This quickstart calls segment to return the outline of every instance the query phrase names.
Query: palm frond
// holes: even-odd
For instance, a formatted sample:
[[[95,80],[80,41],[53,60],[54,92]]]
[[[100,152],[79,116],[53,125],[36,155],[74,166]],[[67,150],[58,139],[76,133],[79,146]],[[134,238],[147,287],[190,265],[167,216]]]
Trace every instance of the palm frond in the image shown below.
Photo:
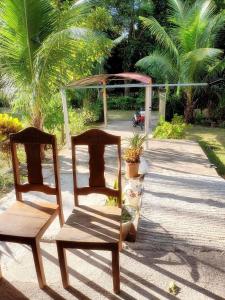
[[[36,60],[36,65],[38,77],[38,81],[43,85],[47,85],[46,79],[51,77],[51,85],[56,87],[64,84],[70,80],[74,73],[79,77],[79,74],[86,75],[91,75],[86,73],[90,68],[94,61],[100,61],[105,54],[110,52],[109,51],[113,43],[102,34],[94,32],[85,28],[70,28],[50,35],[42,44],[42,45],[37,53]]]
[[[202,35],[200,44],[201,43],[203,45],[214,46],[214,45],[225,32],[225,10],[222,11],[211,17],[209,22],[207,22],[207,25],[204,32],[204,35]]]
[[[213,1],[211,0],[205,0],[201,2],[200,3],[200,19],[203,20],[209,20],[207,19],[214,15],[216,11],[216,7]]]
[[[204,42],[203,38],[208,27],[211,22],[211,20],[215,14],[215,6],[211,0],[207,0],[201,1],[201,0],[195,2],[185,13],[183,20],[179,25],[179,30],[178,28],[179,35],[179,39],[185,52],[188,52],[194,49],[205,47],[211,47],[212,45],[202,43]]]
[[[144,18],[146,17],[140,17],[140,19],[146,28],[148,28],[153,35],[156,39],[157,41],[165,50],[170,52],[174,58],[177,58],[178,54],[177,48],[176,47],[170,36],[169,36],[165,30],[154,17]]]
[[[140,60],[136,63],[136,66],[143,70],[148,74],[152,76],[158,80],[164,82],[168,80],[173,82],[174,81],[178,81],[179,75],[179,70],[177,65],[173,62],[172,58],[165,53],[161,52],[157,50]]]
[[[223,52],[221,49],[211,48],[199,48],[201,49],[196,49],[187,53],[182,57],[183,71],[183,76],[185,73],[185,77],[191,82],[193,82],[197,80],[200,80],[200,77],[203,77],[205,73],[207,73],[210,66],[214,64],[217,59],[221,56]]]
[[[50,30],[49,14],[51,14],[51,6],[48,1],[42,0],[39,1],[31,0],[16,1],[7,0],[0,2],[0,17],[1,21],[0,36],[0,60],[1,72],[5,75],[12,78],[15,82],[17,86],[21,86],[25,87],[31,84],[31,83],[34,78],[34,66],[33,64],[35,53],[41,43],[41,39],[45,36],[44,32],[44,28],[49,28],[45,30]]]
[[[85,22],[88,17],[90,14],[92,7],[92,3],[89,1],[85,1],[79,2],[79,1],[74,3],[70,8],[63,11],[59,11],[58,22],[56,30],[60,31],[64,29],[77,26],[84,27],[85,27]]]
[[[184,18],[184,4],[179,0],[169,0],[168,3],[170,9],[169,10],[168,18],[169,22],[176,25],[181,24],[181,23]]]
[[[218,76],[219,77],[223,76],[223,72],[225,71],[225,58],[222,59],[224,60],[217,59],[215,60],[213,65],[209,66],[206,78],[207,81],[209,81],[209,79],[216,76],[216,77]]]

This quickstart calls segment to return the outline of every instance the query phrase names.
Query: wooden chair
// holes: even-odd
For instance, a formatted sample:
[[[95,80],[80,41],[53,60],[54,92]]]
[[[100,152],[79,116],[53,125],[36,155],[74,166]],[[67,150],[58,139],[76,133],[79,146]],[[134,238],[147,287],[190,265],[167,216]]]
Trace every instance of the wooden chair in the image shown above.
[[[55,136],[45,133],[35,128],[30,127],[15,134],[10,134],[10,141],[15,185],[16,199],[17,200],[13,205],[0,215],[0,241],[19,243],[31,246],[38,280],[40,288],[43,288],[46,284],[41,254],[40,251],[40,238],[57,215],[59,216],[61,226],[64,224],[61,201],[61,192],[60,187],[56,139]],[[55,187],[51,187],[43,183],[42,167],[41,160],[41,148],[43,144],[51,145],[52,149],[55,181]],[[16,144],[23,144],[25,149],[26,155],[28,179],[28,183],[24,184],[21,184],[20,179],[19,162],[17,156]],[[45,193],[49,195],[56,195],[57,203],[52,203],[43,200],[37,201],[22,201],[22,193],[26,193],[31,191],[36,191]]]
[[[114,292],[119,294],[120,288],[119,254],[121,239],[121,152],[120,137],[108,134],[102,130],[92,129],[80,135],[71,137],[73,170],[74,188],[75,208],[61,229],[56,238],[57,247],[61,272],[62,280],[64,288],[68,288],[69,282],[66,258],[66,249],[70,248],[81,249],[107,250],[112,252],[112,271]],[[118,191],[107,187],[106,188],[104,174],[105,165],[104,158],[104,151],[106,145],[116,145],[118,150]],[[76,162],[76,145],[87,145],[89,153],[89,186],[85,187],[78,187],[77,183]],[[118,207],[102,206],[83,206],[79,205],[78,196],[91,194],[89,193],[97,193],[117,197],[118,201]]]

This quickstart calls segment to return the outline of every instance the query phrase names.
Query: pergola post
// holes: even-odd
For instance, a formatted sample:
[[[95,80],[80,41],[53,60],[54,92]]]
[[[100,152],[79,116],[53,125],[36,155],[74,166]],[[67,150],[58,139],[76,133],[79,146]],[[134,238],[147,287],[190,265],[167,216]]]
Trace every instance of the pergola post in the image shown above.
[[[103,102],[104,118],[104,123],[106,129],[107,126],[107,99],[106,86],[106,82],[103,82]]]
[[[165,120],[166,112],[166,99],[167,101],[166,96],[167,96],[166,91],[165,89],[159,89],[159,116],[161,119],[162,117],[164,121]]]
[[[152,106],[152,85],[150,84],[146,86],[145,91],[145,133],[148,139],[150,131],[151,116]],[[148,149],[148,141],[147,139],[146,145],[146,149]]]
[[[66,144],[68,149],[72,148],[71,147],[70,138],[70,131],[69,124],[68,111],[66,95],[66,93],[65,89],[61,89],[61,94],[63,110],[64,118],[64,123],[66,138]]]

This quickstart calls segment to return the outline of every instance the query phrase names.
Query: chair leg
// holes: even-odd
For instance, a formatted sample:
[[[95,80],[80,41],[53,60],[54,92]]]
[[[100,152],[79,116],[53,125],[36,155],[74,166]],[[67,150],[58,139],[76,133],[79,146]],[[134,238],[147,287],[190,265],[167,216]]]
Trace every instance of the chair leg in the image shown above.
[[[35,266],[38,280],[39,284],[39,286],[41,289],[45,287],[43,286],[46,286],[46,281],[44,271],[42,258],[40,249],[40,245],[39,241],[35,240],[31,243],[32,252],[33,254],[34,262]]]
[[[113,284],[113,288],[115,293],[118,294],[120,291],[120,274],[119,257],[119,248],[112,250],[112,268]]]
[[[64,289],[65,287],[66,289],[69,285],[69,279],[67,270],[67,266],[66,251],[63,247],[60,242],[56,242],[57,246],[58,255],[59,261],[59,265],[61,273],[62,281]]]
[[[0,267],[0,280],[3,278],[1,268],[1,264]]]
[[[65,222],[64,220],[64,216],[62,211],[60,208],[59,213],[59,219],[60,227],[62,227]]]
[[[119,242],[119,251],[121,252],[123,249],[123,241],[121,239]]]

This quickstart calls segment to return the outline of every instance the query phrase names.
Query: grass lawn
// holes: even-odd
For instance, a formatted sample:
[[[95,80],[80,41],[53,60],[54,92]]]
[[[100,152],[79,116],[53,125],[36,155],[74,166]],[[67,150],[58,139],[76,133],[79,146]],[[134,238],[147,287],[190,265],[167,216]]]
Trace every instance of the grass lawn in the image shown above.
[[[192,127],[187,130],[186,138],[192,140],[199,142],[199,143],[205,152],[209,159],[211,163],[216,165],[217,166],[217,170],[220,175],[224,177],[225,175],[225,129],[223,128],[213,128],[209,127],[197,126],[193,125]]]

